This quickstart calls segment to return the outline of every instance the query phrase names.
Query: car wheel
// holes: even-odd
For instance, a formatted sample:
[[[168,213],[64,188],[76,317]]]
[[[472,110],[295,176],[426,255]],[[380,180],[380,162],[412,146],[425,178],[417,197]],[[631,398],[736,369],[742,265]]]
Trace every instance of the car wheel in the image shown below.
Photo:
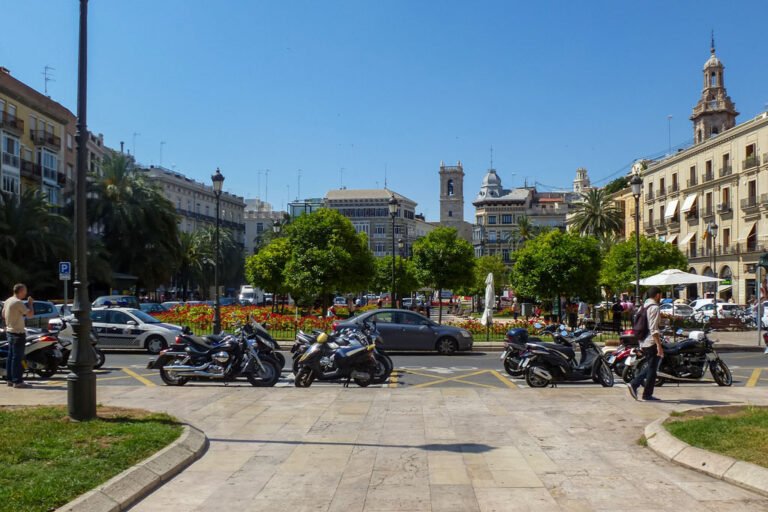
[[[155,335],[148,338],[145,343],[145,347],[148,352],[152,354],[159,354],[167,345],[165,340],[160,336]]]
[[[443,337],[438,340],[436,346],[437,351],[442,355],[450,355],[456,352],[457,348],[457,344],[456,341],[448,337]]]

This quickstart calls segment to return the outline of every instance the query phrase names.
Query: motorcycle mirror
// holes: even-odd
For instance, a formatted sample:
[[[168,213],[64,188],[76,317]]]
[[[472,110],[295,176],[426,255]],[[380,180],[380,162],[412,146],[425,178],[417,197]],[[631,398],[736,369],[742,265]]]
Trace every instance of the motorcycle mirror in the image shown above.
[[[683,329],[678,329],[676,332],[677,335],[682,335],[683,333]]]
[[[540,329],[543,327],[541,323],[536,322],[534,325],[535,328]]]

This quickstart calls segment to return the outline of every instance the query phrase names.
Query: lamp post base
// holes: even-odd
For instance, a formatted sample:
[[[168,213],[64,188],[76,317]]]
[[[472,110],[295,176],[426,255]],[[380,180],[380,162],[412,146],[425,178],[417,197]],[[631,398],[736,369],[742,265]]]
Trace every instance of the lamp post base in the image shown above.
[[[77,373],[73,370],[67,377],[68,411],[68,416],[75,421],[87,421],[96,418],[96,374],[89,370]]]

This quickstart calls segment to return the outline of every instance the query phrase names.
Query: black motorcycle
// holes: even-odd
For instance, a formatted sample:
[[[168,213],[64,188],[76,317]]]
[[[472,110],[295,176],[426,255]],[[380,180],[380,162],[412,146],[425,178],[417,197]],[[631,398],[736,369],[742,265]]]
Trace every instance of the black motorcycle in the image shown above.
[[[656,385],[662,385],[665,381],[682,382],[698,382],[702,380],[708,368],[715,382],[720,386],[732,386],[732,374],[726,363],[722,360],[714,349],[714,342],[710,340],[705,331],[692,331],[684,341],[677,343],[661,342],[664,354],[658,367]],[[640,356],[629,371],[634,375],[644,370],[649,361],[649,356]],[[655,346],[649,350],[657,350]]]
[[[59,351],[58,360],[59,367],[66,367],[68,363],[69,357],[73,347],[73,330],[70,324],[67,320],[62,319],[59,329],[55,334],[58,340],[57,347]],[[103,351],[97,346],[98,338],[92,327],[90,337],[91,346],[94,352],[95,362],[93,368],[98,369],[105,365],[106,357]]]
[[[513,377],[518,377],[522,376],[524,372],[520,367],[521,355],[528,350],[526,345],[530,343],[533,344],[546,343],[539,338],[529,336],[527,328],[514,328],[507,331],[504,343],[504,350],[499,358],[503,363],[505,371]],[[533,325],[540,330],[540,334],[554,334],[558,329],[557,324],[551,324],[545,327],[538,323]]]
[[[243,375],[251,385],[259,387],[271,387],[277,383],[281,373],[278,361],[266,351],[259,349],[259,342],[255,339],[249,339],[241,328],[237,334],[199,336],[194,336],[187,330],[177,337],[176,344],[162,351],[157,358],[151,359],[147,365],[147,369],[158,369],[162,380],[166,385],[179,386],[186,384],[190,379],[232,381]]]
[[[58,340],[54,334],[44,329],[32,328],[25,328],[26,333],[25,354],[23,365],[25,372],[32,372],[45,379],[52,377],[58,370],[58,361],[61,356],[61,354],[57,347]],[[4,341],[0,343],[0,376],[7,378],[6,373],[6,366],[9,353],[8,341]],[[3,339],[7,338],[3,328],[0,334]]]
[[[593,340],[598,334],[588,331],[580,331],[571,335],[561,333],[552,333],[555,343],[545,344],[527,344],[528,350],[520,364],[525,374],[526,383],[531,387],[538,388],[562,382],[591,380],[605,387],[611,387],[614,383],[614,376],[601,350]],[[578,346],[580,353],[578,359],[573,346]]]
[[[377,365],[373,353],[375,349],[375,343],[364,345],[357,344],[346,346],[338,346],[330,351],[325,346],[329,339],[328,334],[320,333],[315,339],[314,343],[309,347],[299,359],[299,364],[295,382],[295,387],[310,387],[312,383],[328,367],[323,364],[324,357],[328,359],[328,363],[334,366],[337,379],[347,379],[343,386],[347,387],[352,379],[358,386],[365,387],[374,382],[377,370]]]
[[[250,322],[242,326],[242,330],[247,338],[255,341],[258,346],[257,351],[266,353],[277,361],[281,372],[285,365],[286,360],[284,355],[280,352],[281,348],[278,343],[268,332],[265,325],[257,322],[254,319]]]

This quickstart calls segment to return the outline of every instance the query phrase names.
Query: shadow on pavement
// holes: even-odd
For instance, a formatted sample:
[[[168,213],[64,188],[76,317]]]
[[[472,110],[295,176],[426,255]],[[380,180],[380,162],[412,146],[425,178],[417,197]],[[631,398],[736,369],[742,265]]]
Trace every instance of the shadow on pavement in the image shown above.
[[[700,399],[683,399],[679,400],[663,400],[663,403],[677,404],[692,405],[709,406],[726,405],[731,405],[734,403],[730,401],[723,401]]]
[[[349,446],[376,447],[414,449],[419,449],[427,451],[441,451],[459,453],[485,453],[493,450],[495,447],[483,444],[475,443],[458,443],[440,444],[436,443],[416,445],[404,445],[361,443],[350,442],[346,443],[342,442],[302,441],[272,440],[261,440],[208,438],[210,443],[214,443],[218,442],[229,443],[280,444],[305,445]]]

